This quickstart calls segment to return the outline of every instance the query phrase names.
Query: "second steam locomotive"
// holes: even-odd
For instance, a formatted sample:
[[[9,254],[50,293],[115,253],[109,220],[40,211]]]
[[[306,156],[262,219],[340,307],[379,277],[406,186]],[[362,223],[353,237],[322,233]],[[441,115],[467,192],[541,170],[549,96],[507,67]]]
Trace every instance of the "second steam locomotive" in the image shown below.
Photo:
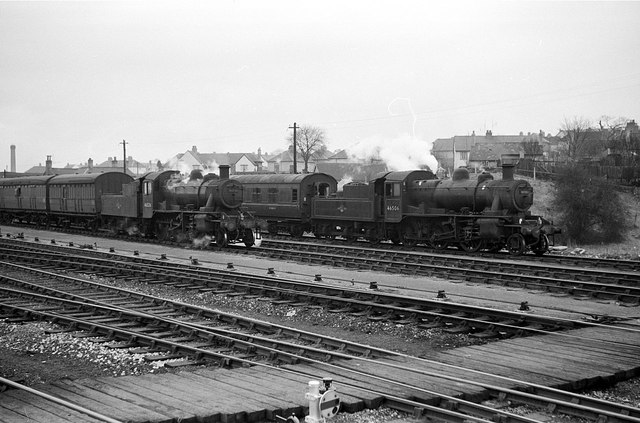
[[[533,187],[526,181],[513,179],[514,162],[506,158],[503,162],[503,178],[497,181],[488,173],[480,174],[477,179],[471,179],[468,170],[461,168],[455,170],[451,180],[439,180],[432,172],[423,170],[387,172],[379,175],[368,183],[347,183],[341,192],[337,191],[337,181],[328,174],[289,175],[243,175],[233,177],[244,185],[244,205],[269,222],[269,233],[288,232],[296,237],[308,232],[318,237],[332,238],[339,236],[352,241],[362,238],[374,243],[386,240],[411,246],[421,244],[437,249],[455,246],[469,252],[485,249],[495,252],[505,248],[514,256],[530,251],[540,256],[549,250],[551,237],[560,231],[542,217],[531,215],[529,210],[533,202]]]

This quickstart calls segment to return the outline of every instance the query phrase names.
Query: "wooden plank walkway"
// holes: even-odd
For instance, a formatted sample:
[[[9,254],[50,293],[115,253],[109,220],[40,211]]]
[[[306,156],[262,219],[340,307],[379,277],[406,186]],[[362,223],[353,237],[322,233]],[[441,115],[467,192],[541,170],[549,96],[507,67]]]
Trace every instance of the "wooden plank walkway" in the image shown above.
[[[333,378],[343,405],[342,411],[353,412],[381,406],[385,394],[436,404],[438,398],[429,391],[442,392],[454,397],[476,400],[485,399],[486,393],[479,387],[464,381],[487,382],[487,376],[410,358],[402,358],[388,361],[426,371],[434,371],[461,379],[456,381],[385,367],[380,364],[353,360],[338,363],[353,371],[332,369],[324,365],[284,366],[310,375],[283,374],[275,369],[256,367],[236,369],[200,369],[172,374],[113,377],[56,382],[39,388],[50,394],[119,420],[135,422],[206,422],[237,423],[275,420],[276,415],[307,414],[305,394],[308,381],[328,376]],[[576,337],[569,337],[558,334],[506,340],[483,345],[460,348],[434,354],[430,360],[553,387],[568,389],[578,389],[603,381],[614,381],[640,375],[640,334],[624,333],[624,345],[593,340],[616,341],[621,334],[608,328],[590,328],[570,332]],[[91,422],[95,420],[52,404],[31,394],[15,390],[0,392],[0,422]],[[385,385],[374,377],[359,375],[362,369],[411,385],[423,387],[418,389],[405,385]],[[493,385],[513,387],[513,383],[504,380],[490,381]],[[375,389],[378,393],[367,393],[356,387]]]

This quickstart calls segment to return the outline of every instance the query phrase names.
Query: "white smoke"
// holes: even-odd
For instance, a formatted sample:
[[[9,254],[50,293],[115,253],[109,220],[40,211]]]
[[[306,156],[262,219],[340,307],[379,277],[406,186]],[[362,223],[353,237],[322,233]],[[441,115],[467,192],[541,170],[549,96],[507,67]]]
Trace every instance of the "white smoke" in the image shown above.
[[[198,249],[206,248],[211,244],[212,238],[212,237],[208,235],[205,235],[199,238],[193,239],[192,244],[194,248],[200,248]]]
[[[212,160],[206,163],[206,171],[203,172],[203,174],[212,173],[219,175],[219,165],[213,158]]]
[[[417,169],[426,165],[434,172],[437,170],[437,160],[429,153],[433,143],[427,141],[421,140],[408,134],[403,134],[393,139],[385,139],[377,136],[364,139],[351,146],[346,149],[348,155],[353,158],[364,159],[370,161],[379,159],[386,163],[390,170],[408,170]]]
[[[342,179],[338,182],[337,189],[337,191],[342,191],[344,186],[345,185],[353,181],[353,180],[352,176],[348,175],[344,175]]]

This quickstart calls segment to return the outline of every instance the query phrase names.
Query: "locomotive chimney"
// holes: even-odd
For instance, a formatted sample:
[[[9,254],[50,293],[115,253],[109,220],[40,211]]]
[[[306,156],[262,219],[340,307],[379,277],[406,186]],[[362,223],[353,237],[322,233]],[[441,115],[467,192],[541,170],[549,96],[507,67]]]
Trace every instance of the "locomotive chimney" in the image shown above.
[[[503,180],[514,180],[514,169],[517,164],[519,160],[519,154],[503,154],[501,157],[502,166]]]
[[[230,166],[228,165],[219,165],[219,175],[221,180],[229,179],[230,173]]]
[[[10,161],[10,168],[11,172],[15,173],[16,171],[16,147],[15,145],[11,145],[10,148],[11,152]]]

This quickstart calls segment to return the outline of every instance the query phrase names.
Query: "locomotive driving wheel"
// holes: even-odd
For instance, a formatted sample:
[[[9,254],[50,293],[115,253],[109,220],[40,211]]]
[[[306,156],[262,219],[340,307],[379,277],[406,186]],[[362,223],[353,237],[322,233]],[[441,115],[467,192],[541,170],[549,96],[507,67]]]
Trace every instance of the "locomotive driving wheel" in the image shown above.
[[[255,238],[252,229],[247,228],[244,230],[244,234],[243,239],[246,247],[250,248],[251,247],[255,244]]]
[[[540,238],[537,244],[533,247],[532,246],[532,250],[537,256],[541,256],[548,251],[549,247],[549,240],[546,234],[541,234]]]
[[[440,229],[435,229],[433,233],[430,238],[430,246],[436,250],[443,250],[448,248],[449,244],[449,242],[440,239],[440,238],[443,233],[444,232]]]
[[[465,252],[474,253],[480,250],[483,246],[483,241],[480,239],[467,239],[469,240],[464,240],[460,242],[460,246]]]
[[[510,236],[507,240],[507,249],[509,252],[509,254],[514,256],[523,254],[526,249],[526,243],[524,238],[520,233],[515,233]]]
[[[227,246],[228,246],[228,234],[225,228],[219,228],[217,232],[215,241],[217,246],[223,248]]]

